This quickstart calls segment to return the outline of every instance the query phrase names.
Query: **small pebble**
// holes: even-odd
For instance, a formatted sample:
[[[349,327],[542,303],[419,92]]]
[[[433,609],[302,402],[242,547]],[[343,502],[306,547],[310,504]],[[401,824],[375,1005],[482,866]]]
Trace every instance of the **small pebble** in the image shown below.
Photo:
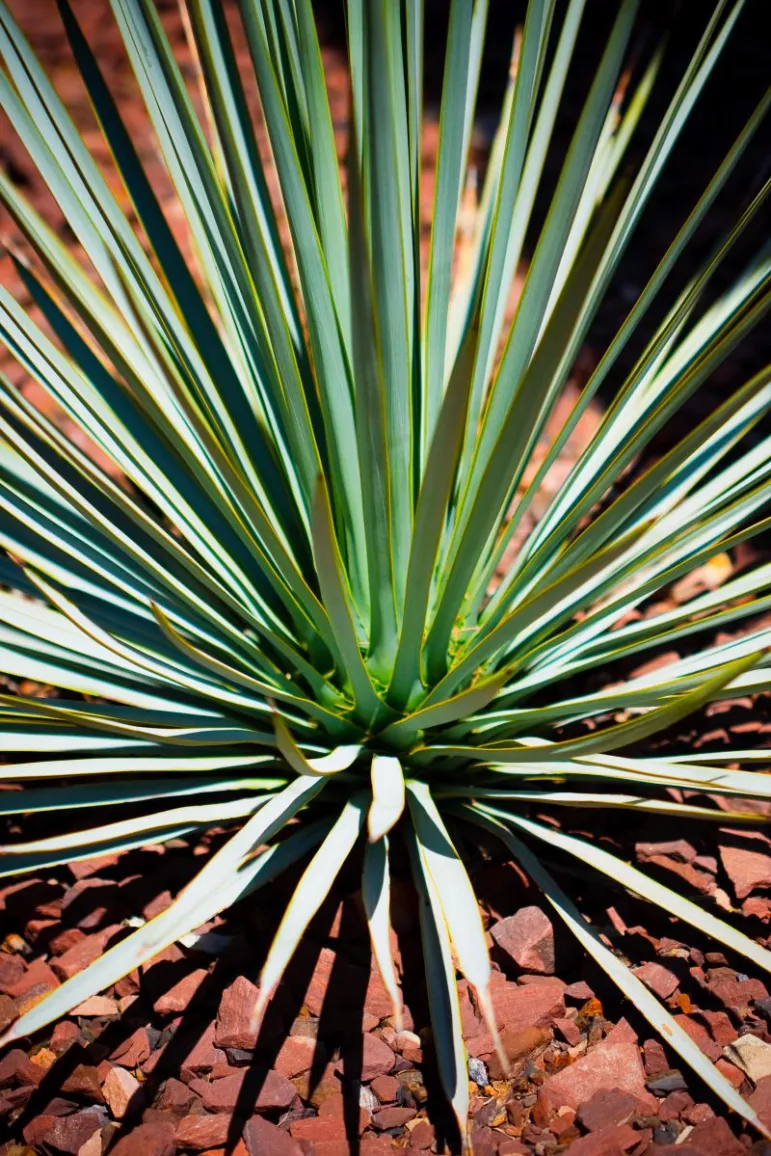
[[[380,1102],[375,1094],[367,1086],[359,1085],[359,1107],[364,1109],[372,1113],[380,1108]]]
[[[687,1085],[681,1073],[677,1069],[673,1069],[650,1077],[646,1082],[646,1087],[652,1092],[657,1095],[665,1096],[674,1091],[687,1090]]]
[[[676,1120],[673,1120],[666,1123],[657,1125],[653,1130],[653,1139],[656,1144],[665,1145],[675,1143],[681,1129]]]
[[[482,1060],[473,1057],[468,1060],[468,1073],[471,1080],[480,1087],[483,1088],[487,1086],[489,1082],[487,1067]]]

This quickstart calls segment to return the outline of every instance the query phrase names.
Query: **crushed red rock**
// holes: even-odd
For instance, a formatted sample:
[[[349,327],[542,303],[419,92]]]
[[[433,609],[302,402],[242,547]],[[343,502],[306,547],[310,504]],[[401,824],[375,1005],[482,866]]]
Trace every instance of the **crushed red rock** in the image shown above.
[[[547,975],[553,974],[555,965],[554,931],[551,922],[541,908],[534,906],[522,907],[513,915],[499,921],[491,927],[490,932],[497,946],[522,970]]]
[[[206,932],[242,947],[224,960],[174,945],[32,1041],[23,1041],[0,1058],[0,1156],[223,1156],[230,1144],[234,1156],[347,1156],[355,1132],[361,1156],[383,1156],[389,1152],[432,1153],[447,1122],[434,1114],[432,1040],[419,990],[404,1016],[410,1034],[395,1036],[390,998],[363,945],[349,944],[342,930],[341,905],[361,898],[340,893],[329,934],[315,930],[308,961],[288,975],[258,1041],[251,1027],[260,952],[271,930],[269,903],[244,903],[223,928],[217,920]],[[733,1115],[729,1122],[696,1098],[701,1090],[658,1039],[639,1040],[620,1018],[620,1002],[607,1006],[595,973],[555,956],[554,928],[515,865],[482,864],[492,889],[483,913],[505,973],[494,972],[493,999],[496,1020],[512,1069],[503,1073],[469,986],[461,982],[461,1012],[469,1053],[481,1062],[488,1081],[472,1084],[472,1144],[479,1156],[742,1156],[755,1140]],[[128,915],[150,918],[168,905],[209,845],[178,840],[174,847],[78,862],[0,887],[3,944],[0,953],[0,1023],[2,1027],[102,954],[125,931]],[[771,1005],[761,978],[735,970],[735,961],[701,955],[680,923],[634,927],[637,918],[617,899],[613,912],[587,889],[581,901],[614,946],[637,965],[637,975],[676,1011],[678,1021],[771,1126],[771,1075],[752,1083],[723,1050],[748,1031],[768,1042]],[[652,822],[624,850],[653,875],[729,905],[735,901],[767,943],[771,915],[771,869],[767,836],[724,827],[716,837],[664,838]],[[78,13],[103,66],[129,92],[125,62],[97,5],[83,3]],[[62,60],[50,0],[14,0],[14,5],[49,63]],[[324,50],[326,70],[341,121],[345,118],[346,82],[339,54]],[[41,192],[23,155],[1,136],[0,149],[37,198]],[[158,4],[178,51],[185,52],[184,32],[174,5]],[[694,747],[728,742],[730,723],[721,715],[719,730],[695,736]],[[135,102],[124,101],[134,139],[148,137]],[[164,177],[151,142],[141,146],[158,182]],[[83,93],[73,93],[77,121],[91,125]],[[105,147],[92,131],[88,140],[99,160],[107,160]],[[71,69],[59,67],[58,83],[73,89]],[[398,903],[406,937],[414,935]],[[404,880],[394,879],[394,895],[402,895]],[[735,799],[716,803],[729,811]],[[686,596],[681,583],[673,601]]]
[[[749,831],[741,833],[736,845],[727,843],[719,845],[719,851],[722,865],[732,884],[736,898],[740,900],[746,899],[754,890],[771,888],[771,842],[760,832]]]
[[[80,1013],[57,1023],[44,1041],[22,1042],[0,1059],[0,1119],[19,1143],[41,1156],[106,1156],[107,1148],[121,1156],[224,1156],[229,1144],[237,1156],[345,1156],[356,1134],[362,1156],[380,1156],[399,1150],[431,1154],[438,1134],[424,1079],[433,1061],[429,1025],[408,1006],[404,1011],[409,1028],[398,1033],[357,948],[334,939],[335,947],[321,947],[301,984],[288,980],[276,994],[273,1028],[256,1039],[250,1021],[258,988],[246,974],[249,957],[235,956],[239,970],[219,980],[216,962],[190,949],[171,948],[133,979],[82,1005]],[[494,968],[492,987],[494,1014],[511,1067],[504,1072],[480,1015],[474,990],[461,980],[461,1009],[470,1055],[476,1057],[471,1103],[473,1152],[497,1156],[653,1156],[676,1151],[678,1156],[719,1156],[710,1138],[717,1134],[729,1155],[745,1142],[707,1104],[699,1103],[688,1075],[657,1039],[639,1040],[629,1022],[610,1019],[590,980],[544,974],[532,958],[529,972],[510,955],[520,975],[515,980]],[[771,1120],[771,1076],[750,1081],[730,1049],[751,1038],[759,1052],[770,1046],[771,1001],[761,980],[733,970],[719,951],[703,953],[677,939],[646,935],[656,957],[637,963],[636,974],[665,1001],[704,1053]],[[14,1012],[29,990],[53,975],[57,956],[25,946],[16,953],[0,953],[0,979],[16,996],[4,994]],[[358,985],[363,1035],[339,1033],[352,994],[335,994],[334,983],[340,974]],[[544,926],[532,904],[524,919],[512,921],[520,942],[542,943]],[[93,936],[115,932],[109,925],[75,942],[76,949]],[[129,999],[120,1017],[112,1013],[116,1002]],[[511,915],[490,924],[511,926]],[[0,1156],[21,1156],[5,1146]]]

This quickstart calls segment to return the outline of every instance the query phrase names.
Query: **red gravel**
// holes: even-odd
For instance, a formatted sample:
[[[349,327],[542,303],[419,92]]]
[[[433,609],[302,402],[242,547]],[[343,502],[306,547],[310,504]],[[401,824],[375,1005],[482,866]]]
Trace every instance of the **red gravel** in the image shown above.
[[[318,929],[287,975],[257,1041],[249,1026],[261,953],[286,899],[281,884],[209,927],[224,937],[212,957],[195,948],[172,948],[36,1038],[0,1056],[0,1156],[182,1156],[186,1153],[245,1156],[375,1156],[394,1151],[435,1153],[448,1124],[436,1088],[425,995],[410,950],[416,936],[408,890],[398,876],[394,881],[409,1031],[396,1036],[387,991],[369,963],[367,938],[343,932],[345,915],[360,904],[353,875],[339,883],[326,932]],[[468,986],[461,984],[461,1011],[472,1067],[473,1151],[492,1156],[742,1156],[755,1142],[705,1091],[636,1019],[632,1028],[621,1016],[633,1014],[573,949],[563,946],[516,867],[478,862],[476,877],[497,962],[492,1002],[513,1070],[505,1079]],[[149,917],[169,904],[209,847],[209,836],[200,842],[78,863],[0,887],[0,1028],[99,955],[124,931],[128,915]],[[604,888],[574,881],[582,906],[649,987],[667,1002],[697,1044],[741,1090],[771,1127],[771,1075],[753,1083],[721,1052],[746,1031],[770,1045],[771,1002],[764,982],[703,944],[667,938],[688,931]],[[662,879],[731,910],[755,937],[768,941],[771,893],[767,836],[746,831],[694,832],[694,843],[643,819],[624,845],[614,825],[594,837]],[[63,54],[54,0],[16,0],[14,6],[84,128],[91,124],[87,103]],[[769,725],[747,699],[712,707],[684,740],[694,747],[768,741]],[[90,0],[78,8],[102,63],[108,68],[137,140],[147,136],[103,0]],[[14,140],[0,127],[0,158],[23,177],[34,202],[60,229],[64,224]],[[344,123],[346,82],[338,55],[324,52],[338,122]],[[176,47],[184,53],[182,32],[174,5],[160,5]],[[600,415],[591,410],[566,453],[576,455]],[[3,369],[39,402],[39,395],[0,354]],[[150,146],[144,157],[160,187],[165,179]],[[182,242],[186,241],[166,188],[164,202]],[[432,132],[427,131],[426,180],[432,182]],[[3,258],[0,276],[16,292],[19,284]],[[100,162],[108,156],[93,131],[89,139]]]

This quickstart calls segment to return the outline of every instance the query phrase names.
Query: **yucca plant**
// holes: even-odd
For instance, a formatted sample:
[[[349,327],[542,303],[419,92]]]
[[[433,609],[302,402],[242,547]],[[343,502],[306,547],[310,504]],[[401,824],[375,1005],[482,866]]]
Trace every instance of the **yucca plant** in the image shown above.
[[[629,616],[675,579],[768,527],[769,438],[740,443],[771,407],[771,370],[763,370],[657,459],[645,450],[768,308],[771,253],[761,250],[722,296],[711,295],[711,277],[766,198],[768,183],[654,325],[646,317],[766,112],[768,98],[753,113],[605,351],[545,458],[527,471],[635,226],[743,7],[718,2],[647,150],[631,167],[628,146],[659,69],[659,52],[624,71],[636,25],[634,0],[620,2],[532,253],[512,323],[503,331],[514,273],[520,266],[585,3],[571,0],[559,22],[553,0],[531,2],[472,224],[455,252],[487,18],[486,0],[451,2],[427,270],[420,265],[423,0],[348,0],[351,112],[344,195],[311,0],[237,0],[239,22],[261,101],[261,126],[254,124],[222,0],[186,0],[206,122],[200,122],[152,0],[110,1],[195,250],[195,269],[186,263],[97,61],[66,0],[59,1],[71,48],[141,228],[135,231],[5,5],[0,8],[1,104],[76,235],[82,264],[4,174],[0,196],[29,247],[15,262],[46,329],[1,291],[0,334],[25,370],[101,452],[91,455],[4,378],[0,380],[1,635],[3,671],[59,689],[38,696],[1,696],[3,766],[3,814],[95,810],[63,835],[3,846],[3,873],[27,872],[232,824],[239,826],[171,905],[19,1018],[1,1042],[34,1033],[310,854],[260,975],[257,1024],[305,930],[358,841],[364,841],[362,890],[375,957],[399,1018],[400,996],[389,940],[389,832],[398,827],[417,886],[438,1072],[463,1134],[469,1097],[455,973],[465,976],[494,1035],[489,960],[476,898],[449,828],[498,839],[618,987],[728,1106],[763,1130],[758,1116],[583,917],[539,857],[555,847],[771,972],[771,954],[741,931],[592,842],[542,818],[576,806],[736,824],[759,816],[715,809],[707,794],[771,799],[763,749],[676,756],[639,754],[643,741],[714,699],[769,688],[767,627],[719,644],[714,632],[770,606],[771,564],[763,564],[673,609]],[[602,383],[614,383],[601,425],[540,520],[508,560],[544,478]],[[703,645],[652,674],[625,678],[613,664],[695,635]],[[575,695],[576,674],[606,668],[613,689]],[[272,200],[259,136],[266,131],[281,197]],[[618,377],[619,358],[633,335],[642,349],[627,376]],[[121,804],[142,815],[99,825],[99,808]]]

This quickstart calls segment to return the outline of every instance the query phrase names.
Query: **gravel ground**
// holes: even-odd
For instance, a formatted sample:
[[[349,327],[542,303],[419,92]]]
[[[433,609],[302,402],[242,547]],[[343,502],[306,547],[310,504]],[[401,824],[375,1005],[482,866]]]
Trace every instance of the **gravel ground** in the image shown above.
[[[349,864],[286,976],[258,1041],[248,1031],[255,977],[292,885],[291,876],[243,903],[45,1031],[0,1057],[0,1156],[151,1156],[235,1152],[237,1156],[369,1156],[396,1151],[441,1152],[454,1138],[436,1081],[412,890],[397,864],[394,886],[395,952],[407,1008],[406,1029],[397,1035],[390,1018],[390,1002],[371,963],[355,863]],[[462,1017],[469,1053],[475,1155],[607,1156],[769,1156],[771,1146],[752,1137],[668,1051],[548,916],[522,873],[481,846],[467,846],[495,965],[494,1005],[513,1071],[504,1079],[470,992],[462,987]],[[21,878],[0,888],[0,1028],[127,933],[128,924],[162,911],[225,834],[216,830],[204,836]],[[608,941],[670,1007],[700,1047],[771,1122],[771,999],[763,977],[625,892],[572,870],[571,891]],[[724,827],[690,831],[643,819],[624,827],[593,817],[582,832],[707,906],[717,906],[752,936],[767,943],[771,910],[771,871],[766,834]],[[179,238],[185,234],[102,0],[83,0],[75,7],[117,94]],[[18,0],[13,4],[101,162],[109,159],[63,46],[53,0]],[[693,748],[769,744],[768,697],[716,704],[668,742]],[[628,294],[641,281],[657,240],[671,236],[672,212],[658,213],[647,241],[630,255],[618,292],[600,318],[592,339],[600,345]],[[19,147],[0,123],[0,158],[65,237],[68,229]],[[346,84],[333,11],[325,13],[329,39],[325,60],[342,156],[346,113]],[[699,396],[702,407],[735,383],[764,351],[762,337]],[[553,488],[600,418],[591,410],[549,483]],[[182,31],[173,4],[159,4],[190,75]],[[0,364],[29,395],[40,399],[33,385],[0,352]],[[432,188],[435,123],[426,131],[426,193]],[[721,580],[753,561],[747,548],[727,560]],[[692,187],[693,165],[684,180],[664,183],[665,201]],[[0,257],[0,277],[20,293],[10,262]],[[752,45],[743,40],[739,59],[753,60]],[[690,595],[683,586],[669,593],[673,602]],[[692,581],[716,581],[713,570]]]

